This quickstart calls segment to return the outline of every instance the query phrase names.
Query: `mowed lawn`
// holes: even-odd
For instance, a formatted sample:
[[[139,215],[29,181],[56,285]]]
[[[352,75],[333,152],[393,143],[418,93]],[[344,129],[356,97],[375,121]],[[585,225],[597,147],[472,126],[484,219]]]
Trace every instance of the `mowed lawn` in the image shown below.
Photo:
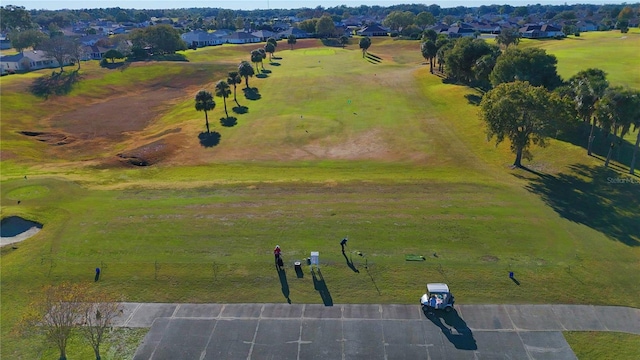
[[[148,168],[111,167],[72,161],[77,154],[55,153],[58,158],[50,159],[51,146],[16,135],[16,130],[55,126],[42,115],[61,101],[73,112],[73,103],[56,99],[21,102],[23,87],[2,95],[3,132],[12,154],[2,159],[2,216],[19,215],[46,224],[39,234],[15,247],[2,248],[1,285],[3,354],[14,354],[16,358],[34,358],[29,338],[20,338],[15,327],[30,298],[37,296],[42,285],[64,281],[93,282],[94,268],[102,267],[102,280],[94,285],[118,294],[126,301],[177,302],[282,302],[323,303],[307,270],[303,278],[297,278],[291,264],[319,250],[323,275],[333,303],[416,303],[428,282],[448,282],[460,303],[568,303],[640,306],[637,282],[640,268],[638,183],[614,184],[607,179],[623,176],[623,164],[605,172],[597,159],[587,157],[583,148],[554,139],[546,150],[534,148],[531,167],[543,175],[508,169],[513,157],[505,144],[497,148],[487,142],[474,105],[468,100],[479,94],[465,87],[444,84],[424,66],[417,41],[376,40],[369,51],[382,61],[368,62],[354,44],[341,48],[310,47],[291,50],[281,42],[272,65],[265,61],[266,77],[249,79],[249,85],[259,90],[260,100],[246,100],[239,85],[238,102],[249,109],[245,114],[232,113],[233,99],[227,99],[230,115],[238,118],[235,127],[224,127],[216,120],[224,115],[222,98],[209,116],[213,129],[221,134],[220,144],[211,148],[201,147],[196,137],[204,128],[204,114],[194,111],[192,95],[177,97],[141,130],[133,131],[120,143],[90,148],[99,157],[178,129],[183,141],[173,157]],[[132,78],[138,78],[141,90],[169,85],[184,71],[183,87],[211,89],[232,68],[238,54],[223,47],[187,53],[193,62],[167,65],[151,64],[149,73],[135,67],[119,72],[88,68],[86,82],[71,93],[76,104],[91,104],[99,87],[125,88]],[[279,243],[287,265],[287,283],[281,283],[273,265],[272,248]],[[425,256],[425,262],[404,261],[409,254]],[[345,255],[340,252],[339,240],[350,237]],[[225,62],[215,50],[227,51],[231,60]],[[520,285],[507,278],[512,270]],[[594,288],[607,297],[594,296]]]
[[[566,79],[587,68],[598,68],[603,70],[607,73],[607,77],[611,84],[617,86],[627,86],[638,89],[640,82],[640,70],[638,64],[638,49],[640,49],[640,28],[631,28],[628,33],[623,34],[618,31],[594,32],[583,32],[579,37],[569,36],[562,40],[547,41],[533,40],[523,40],[520,45],[538,47],[544,49],[558,58],[558,71],[561,76]]]

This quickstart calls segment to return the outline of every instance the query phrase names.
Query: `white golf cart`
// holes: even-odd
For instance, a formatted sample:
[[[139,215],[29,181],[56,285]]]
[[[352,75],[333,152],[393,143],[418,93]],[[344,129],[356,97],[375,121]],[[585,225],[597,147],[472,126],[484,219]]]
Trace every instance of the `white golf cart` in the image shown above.
[[[427,283],[427,293],[423,295],[420,300],[422,306],[424,311],[443,310],[446,312],[450,312],[453,308],[455,300],[453,295],[451,294],[447,285],[443,283]]]

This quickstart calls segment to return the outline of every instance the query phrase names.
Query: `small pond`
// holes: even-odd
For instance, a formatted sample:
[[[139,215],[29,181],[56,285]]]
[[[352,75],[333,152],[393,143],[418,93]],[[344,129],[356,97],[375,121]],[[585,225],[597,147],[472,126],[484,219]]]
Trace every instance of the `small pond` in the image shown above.
[[[5,218],[0,221],[0,237],[14,237],[21,234],[26,232],[33,228],[41,229],[43,225],[33,221],[27,220],[17,216],[11,216],[6,218]]]

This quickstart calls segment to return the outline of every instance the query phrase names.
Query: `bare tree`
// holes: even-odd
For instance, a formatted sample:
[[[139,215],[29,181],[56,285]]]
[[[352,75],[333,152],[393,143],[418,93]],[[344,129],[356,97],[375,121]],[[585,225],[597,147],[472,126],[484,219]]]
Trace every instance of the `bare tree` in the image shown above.
[[[60,353],[59,360],[66,360],[66,349],[68,340],[74,327],[82,322],[82,318],[86,307],[86,303],[87,285],[78,284],[63,283],[55,286],[48,285],[43,289],[42,296],[34,300],[29,306],[23,320],[26,330],[42,333],[47,341],[54,344],[58,349]]]
[[[93,348],[97,360],[101,360],[100,351],[100,346],[107,336],[115,318],[122,313],[122,305],[116,302],[114,297],[107,293],[94,291],[91,295],[91,302],[84,305],[83,323],[84,326],[80,327],[80,332]]]
[[[47,58],[54,59],[58,62],[62,73],[64,70],[63,66],[71,60],[78,53],[77,49],[78,45],[71,39],[62,35],[55,36],[44,41],[39,45],[38,49],[44,51]]]
[[[84,47],[78,41],[72,40],[72,42],[69,46],[70,56],[70,60],[75,61],[77,62],[77,66],[78,66],[77,70],[79,71],[80,70],[81,62],[83,59],[87,54]]]

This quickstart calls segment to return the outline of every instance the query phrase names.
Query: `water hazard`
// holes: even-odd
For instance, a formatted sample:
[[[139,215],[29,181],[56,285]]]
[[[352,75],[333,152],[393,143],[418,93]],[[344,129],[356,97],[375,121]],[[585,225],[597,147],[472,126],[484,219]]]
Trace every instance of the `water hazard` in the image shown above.
[[[44,226],[39,223],[33,221],[27,220],[17,216],[11,216],[6,218],[5,218],[0,221],[0,237],[13,237],[21,234],[26,232],[35,227],[36,228],[40,229]]]

